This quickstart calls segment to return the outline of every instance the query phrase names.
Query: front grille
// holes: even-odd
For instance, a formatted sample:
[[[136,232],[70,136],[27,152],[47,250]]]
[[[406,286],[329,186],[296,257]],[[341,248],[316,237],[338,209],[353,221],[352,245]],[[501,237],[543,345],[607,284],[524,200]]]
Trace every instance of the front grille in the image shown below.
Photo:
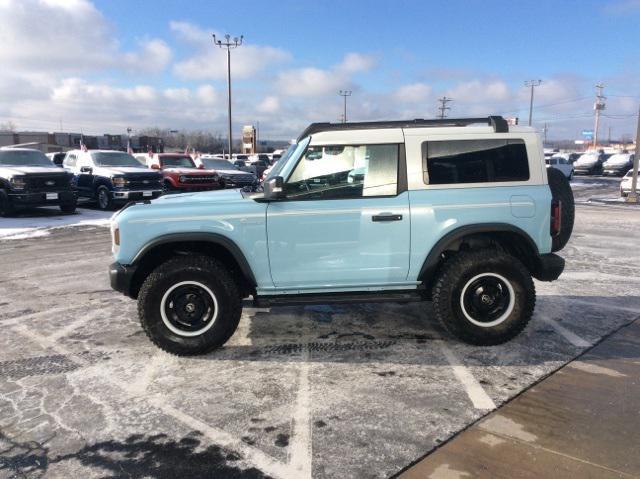
[[[202,183],[213,182],[217,180],[217,177],[211,176],[197,176],[183,175],[181,178],[183,183]]]
[[[69,187],[71,175],[58,174],[56,175],[49,175],[39,176],[29,175],[25,178],[28,190],[33,191],[56,191],[62,189],[68,189]]]
[[[251,176],[247,175],[226,175],[225,178],[227,181],[232,182],[236,184],[245,185],[243,184],[249,185],[253,183],[255,179]]]
[[[161,188],[162,184],[160,176],[154,175],[127,175],[126,178],[128,181],[126,185],[128,189],[157,189]]]

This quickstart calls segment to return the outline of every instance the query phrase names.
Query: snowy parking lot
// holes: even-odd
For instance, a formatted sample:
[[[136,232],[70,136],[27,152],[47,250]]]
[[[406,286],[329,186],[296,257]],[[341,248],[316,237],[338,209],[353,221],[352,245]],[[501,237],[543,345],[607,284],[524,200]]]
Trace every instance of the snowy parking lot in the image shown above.
[[[15,477],[266,477],[299,478],[387,477],[395,475],[464,428],[552,372],[611,333],[640,316],[640,254],[636,245],[640,234],[639,209],[586,204],[592,196],[615,197],[616,180],[576,179],[574,188],[578,202],[574,235],[562,254],[568,262],[564,275],[555,283],[536,283],[538,295],[534,318],[525,332],[509,344],[488,348],[468,346],[449,337],[435,321],[429,303],[255,308],[248,301],[238,331],[225,347],[204,357],[178,358],[163,353],[148,341],[137,322],[136,303],[109,289],[107,267],[110,261],[109,214],[83,208],[71,216],[41,212],[39,217],[0,219],[0,332],[0,479]]]

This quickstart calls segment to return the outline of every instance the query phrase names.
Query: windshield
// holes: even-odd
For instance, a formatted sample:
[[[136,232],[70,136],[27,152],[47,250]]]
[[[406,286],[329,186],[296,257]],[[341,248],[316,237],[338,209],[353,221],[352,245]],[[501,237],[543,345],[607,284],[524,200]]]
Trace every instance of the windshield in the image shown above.
[[[91,155],[96,165],[108,167],[136,167],[140,168],[141,166],[140,162],[130,155],[123,152],[93,152]]]
[[[203,159],[202,161],[205,166],[210,169],[221,170],[238,170],[238,168],[233,164],[225,160],[213,159]]]
[[[182,156],[178,157],[161,157],[161,161],[163,168],[196,168],[195,164],[191,157],[187,156]]]
[[[630,156],[632,155],[626,154],[613,154],[607,161],[611,163],[625,163],[629,161],[630,161]]]
[[[580,163],[588,163],[595,162],[599,159],[597,154],[590,153],[588,154],[583,154],[577,161]]]
[[[291,144],[289,147],[282,155],[273,166],[269,173],[265,179],[265,182],[273,177],[280,176],[279,174],[289,158],[292,154],[296,151],[298,144]],[[305,143],[304,140],[301,144]]]
[[[33,150],[11,150],[9,149],[0,151],[0,165],[7,166],[34,166],[53,167],[52,163],[42,152]]]

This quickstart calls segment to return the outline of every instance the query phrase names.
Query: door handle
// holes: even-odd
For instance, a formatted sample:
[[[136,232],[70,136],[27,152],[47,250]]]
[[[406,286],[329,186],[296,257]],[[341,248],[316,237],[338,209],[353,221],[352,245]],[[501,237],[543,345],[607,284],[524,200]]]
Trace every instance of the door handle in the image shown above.
[[[394,221],[401,221],[403,218],[403,216],[399,214],[394,214],[384,213],[382,214],[374,215],[372,216],[372,220],[373,222]]]

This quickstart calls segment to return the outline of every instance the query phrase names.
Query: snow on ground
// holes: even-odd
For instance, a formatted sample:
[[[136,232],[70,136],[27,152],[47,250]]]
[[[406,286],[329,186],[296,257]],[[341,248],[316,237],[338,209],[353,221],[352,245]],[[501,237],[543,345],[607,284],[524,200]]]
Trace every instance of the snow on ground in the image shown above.
[[[114,213],[90,209],[79,208],[75,214],[65,214],[56,208],[39,208],[31,210],[18,213],[16,216],[8,218],[0,218],[0,240],[9,240],[43,236],[48,235],[50,230],[55,228],[77,226],[108,226],[110,218]]]

